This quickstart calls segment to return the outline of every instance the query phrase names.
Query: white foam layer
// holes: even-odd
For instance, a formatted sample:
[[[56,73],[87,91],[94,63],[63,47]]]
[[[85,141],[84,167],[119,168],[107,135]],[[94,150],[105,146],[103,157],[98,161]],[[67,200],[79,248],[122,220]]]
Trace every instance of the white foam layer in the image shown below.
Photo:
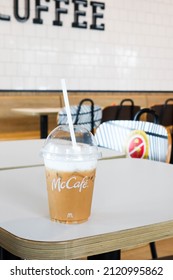
[[[58,171],[77,171],[85,171],[95,169],[97,164],[97,160],[85,161],[58,161],[48,159],[44,159],[45,166],[50,169]]]
[[[62,159],[62,160],[66,157],[73,159],[77,159],[81,161],[82,161],[82,158],[86,160],[95,159],[97,158],[98,159],[100,155],[98,151],[98,147],[96,146],[89,145],[84,143],[78,143],[77,146],[74,147],[71,142],[65,140],[59,139],[51,139],[51,141],[45,144],[41,152],[44,158],[49,159],[55,160],[60,160],[61,157]]]

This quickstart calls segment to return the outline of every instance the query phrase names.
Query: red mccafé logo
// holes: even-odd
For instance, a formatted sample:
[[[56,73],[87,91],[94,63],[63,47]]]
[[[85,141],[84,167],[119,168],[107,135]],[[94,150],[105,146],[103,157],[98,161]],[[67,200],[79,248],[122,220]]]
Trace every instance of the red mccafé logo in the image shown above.
[[[33,19],[33,24],[43,24],[43,13],[48,12],[50,7],[49,6],[49,2],[54,2],[55,17],[52,22],[52,25],[57,26],[63,26],[64,14],[68,14],[68,6],[72,3],[74,8],[73,17],[74,19],[71,26],[75,28],[84,28],[84,29],[88,28],[88,24],[85,19],[86,15],[87,15],[87,11],[89,4],[87,0],[36,0],[34,1],[32,0],[35,6],[35,16]],[[90,1],[90,7],[92,14],[92,21],[90,24],[89,28],[95,30],[99,30],[103,31],[105,28],[105,24],[100,22],[103,17],[103,11],[105,8],[105,3],[94,1]],[[31,9],[30,4],[30,0],[13,0],[13,14],[15,19],[20,22],[26,22],[30,17],[30,13]],[[11,16],[3,13],[0,10],[0,20],[9,21],[11,20]]]

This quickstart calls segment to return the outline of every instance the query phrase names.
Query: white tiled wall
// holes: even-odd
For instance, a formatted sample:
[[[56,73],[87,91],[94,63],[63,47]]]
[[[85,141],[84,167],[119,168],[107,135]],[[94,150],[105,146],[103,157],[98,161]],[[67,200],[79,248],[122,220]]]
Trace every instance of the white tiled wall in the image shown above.
[[[105,31],[90,30],[89,28],[85,29],[72,28],[71,24],[73,21],[73,5],[72,0],[69,0],[69,5],[64,5],[68,10],[68,14],[61,15],[63,22],[63,27],[52,26],[55,15],[54,7],[56,2],[52,0],[48,2],[41,0],[41,5],[49,6],[49,12],[42,12],[43,25],[33,24],[32,20],[35,16],[35,0],[30,0],[31,8],[30,17],[28,21],[24,23],[18,22],[13,15],[13,0],[0,0],[0,14],[11,15],[11,21],[4,21],[0,20],[0,90],[5,89],[41,90],[39,89],[56,90],[61,89],[60,82],[60,78],[65,78],[67,83],[68,89],[75,90],[173,90],[173,0],[100,0],[97,2],[104,2],[106,6],[105,10],[100,10],[104,15],[104,19],[99,19],[98,23],[105,23]],[[89,26],[92,22],[90,1],[88,1],[88,8],[82,8],[88,15],[84,18],[80,17],[81,21],[87,20]],[[22,17],[24,0],[19,0]]]

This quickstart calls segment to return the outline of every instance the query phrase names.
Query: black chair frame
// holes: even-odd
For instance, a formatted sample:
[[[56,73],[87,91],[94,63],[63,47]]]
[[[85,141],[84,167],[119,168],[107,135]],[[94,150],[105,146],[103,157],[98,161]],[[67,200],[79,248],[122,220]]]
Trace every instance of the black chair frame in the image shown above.
[[[135,113],[139,111],[137,110],[140,110],[140,106],[134,105],[134,101],[133,100],[129,98],[126,98],[122,100],[119,105],[115,105],[106,107],[103,109],[102,115],[102,119],[101,123],[111,120],[133,120]],[[124,103],[126,102],[130,102],[130,104],[126,105]]]
[[[130,102],[131,103],[130,107],[131,105],[130,110],[130,118],[132,121],[134,114],[134,101],[131,99],[123,99],[120,103],[120,104],[117,111],[115,115],[115,121],[117,119],[118,121],[121,112],[122,110],[122,108],[125,102]]]
[[[149,108],[144,108],[140,110],[135,114],[134,119],[135,121],[139,121],[141,116],[141,115],[146,113],[152,115],[153,117],[153,121],[155,124],[159,124],[159,117],[154,110],[153,110]]]

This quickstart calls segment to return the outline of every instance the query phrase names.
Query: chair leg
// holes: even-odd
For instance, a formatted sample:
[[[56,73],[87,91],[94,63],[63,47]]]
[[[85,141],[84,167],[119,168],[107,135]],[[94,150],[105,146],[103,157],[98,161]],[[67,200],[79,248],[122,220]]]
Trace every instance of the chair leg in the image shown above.
[[[155,247],[155,242],[152,242],[148,245],[150,245],[150,249],[152,257],[152,259],[157,259],[158,258],[157,254],[156,245]]]
[[[0,260],[3,260],[3,250],[0,246]]]
[[[86,259],[90,260],[120,260],[121,255],[121,251],[120,250],[116,250],[116,251],[109,252],[101,254],[90,256]]]
[[[12,254],[6,250],[2,248],[0,248],[0,260],[20,260],[22,259]]]

